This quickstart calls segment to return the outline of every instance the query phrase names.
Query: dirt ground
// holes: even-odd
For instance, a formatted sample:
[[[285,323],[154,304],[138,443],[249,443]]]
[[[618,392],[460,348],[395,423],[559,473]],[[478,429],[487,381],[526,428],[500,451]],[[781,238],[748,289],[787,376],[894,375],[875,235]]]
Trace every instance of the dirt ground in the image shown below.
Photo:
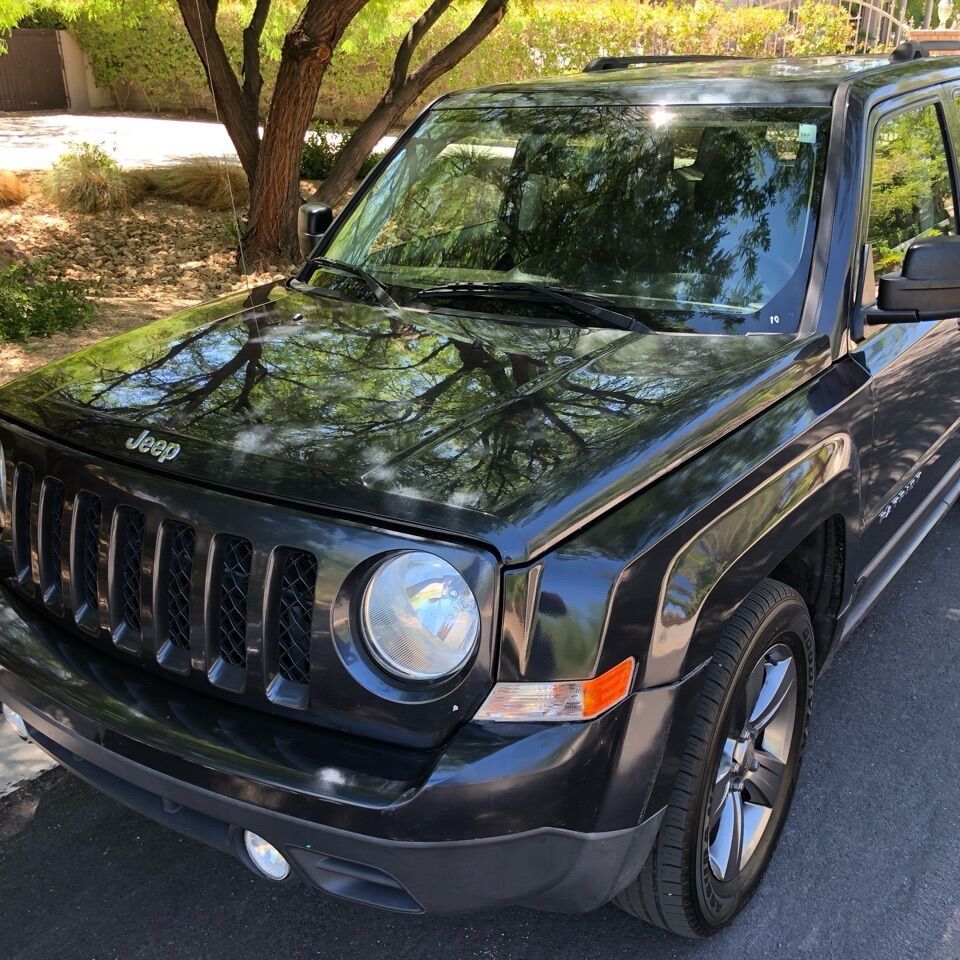
[[[242,278],[235,266],[236,236],[232,213],[210,212],[154,199],[145,200],[126,210],[93,214],[62,213],[40,196],[37,176],[25,178],[33,191],[22,205],[0,209],[0,238],[12,241],[29,258],[45,258],[66,277],[88,283],[95,306],[94,322],[82,329],[20,344],[0,342],[0,383],[95,342],[199,302],[290,273],[278,266],[274,272]]]

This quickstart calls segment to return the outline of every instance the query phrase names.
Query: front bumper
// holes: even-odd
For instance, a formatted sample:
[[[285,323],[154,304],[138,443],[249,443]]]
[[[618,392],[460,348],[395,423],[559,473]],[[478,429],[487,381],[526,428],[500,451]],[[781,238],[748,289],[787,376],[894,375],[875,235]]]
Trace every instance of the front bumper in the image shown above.
[[[594,722],[574,724],[465,725],[444,748],[432,752],[393,747],[317,730],[219,702],[150,676],[65,635],[19,601],[0,590],[0,699],[22,715],[35,742],[63,765],[120,802],[177,831],[247,860],[241,834],[248,828],[282,849],[301,878],[331,894],[401,912],[453,913],[519,905],[578,913],[600,907],[637,875],[654,842],[663,810],[646,811],[677,699],[690,692],[682,684],[639,693]]]

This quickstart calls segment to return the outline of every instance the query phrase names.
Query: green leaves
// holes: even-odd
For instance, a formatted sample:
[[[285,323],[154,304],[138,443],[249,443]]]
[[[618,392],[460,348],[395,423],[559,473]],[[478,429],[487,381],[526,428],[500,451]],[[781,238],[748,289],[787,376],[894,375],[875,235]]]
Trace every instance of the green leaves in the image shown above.
[[[47,262],[37,261],[29,264],[17,263],[0,270],[0,341],[23,341],[32,336],[48,336],[53,333],[73,329],[88,322],[92,315],[92,306],[86,297],[87,291],[83,284],[50,275]]]

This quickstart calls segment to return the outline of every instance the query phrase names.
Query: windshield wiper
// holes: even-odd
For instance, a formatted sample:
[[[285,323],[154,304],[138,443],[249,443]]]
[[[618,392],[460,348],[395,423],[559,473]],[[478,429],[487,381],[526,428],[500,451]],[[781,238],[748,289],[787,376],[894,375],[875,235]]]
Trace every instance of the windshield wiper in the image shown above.
[[[601,322],[608,327],[650,335],[653,330],[638,320],[604,305],[612,301],[559,286],[526,281],[500,281],[495,282],[458,282],[425,289],[415,297],[419,300],[446,298],[453,296],[471,296],[490,298],[512,293],[530,295],[561,304]]]
[[[400,312],[400,306],[390,293],[387,287],[371,274],[361,267],[347,262],[321,257],[310,258],[310,262],[329,269],[343,272],[361,279],[368,287],[374,295],[380,305],[389,310]]]

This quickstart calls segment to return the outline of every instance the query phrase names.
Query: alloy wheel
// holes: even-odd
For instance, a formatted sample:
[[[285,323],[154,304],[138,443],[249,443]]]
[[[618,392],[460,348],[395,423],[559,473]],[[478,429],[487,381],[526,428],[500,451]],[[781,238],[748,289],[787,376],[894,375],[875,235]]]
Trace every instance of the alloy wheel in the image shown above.
[[[777,643],[766,652],[753,669],[731,705],[729,730],[721,751],[707,816],[706,844],[710,870],[718,881],[725,883],[735,880],[757,851],[779,804],[783,802],[783,788],[797,723],[798,673],[793,653],[785,643]]]

